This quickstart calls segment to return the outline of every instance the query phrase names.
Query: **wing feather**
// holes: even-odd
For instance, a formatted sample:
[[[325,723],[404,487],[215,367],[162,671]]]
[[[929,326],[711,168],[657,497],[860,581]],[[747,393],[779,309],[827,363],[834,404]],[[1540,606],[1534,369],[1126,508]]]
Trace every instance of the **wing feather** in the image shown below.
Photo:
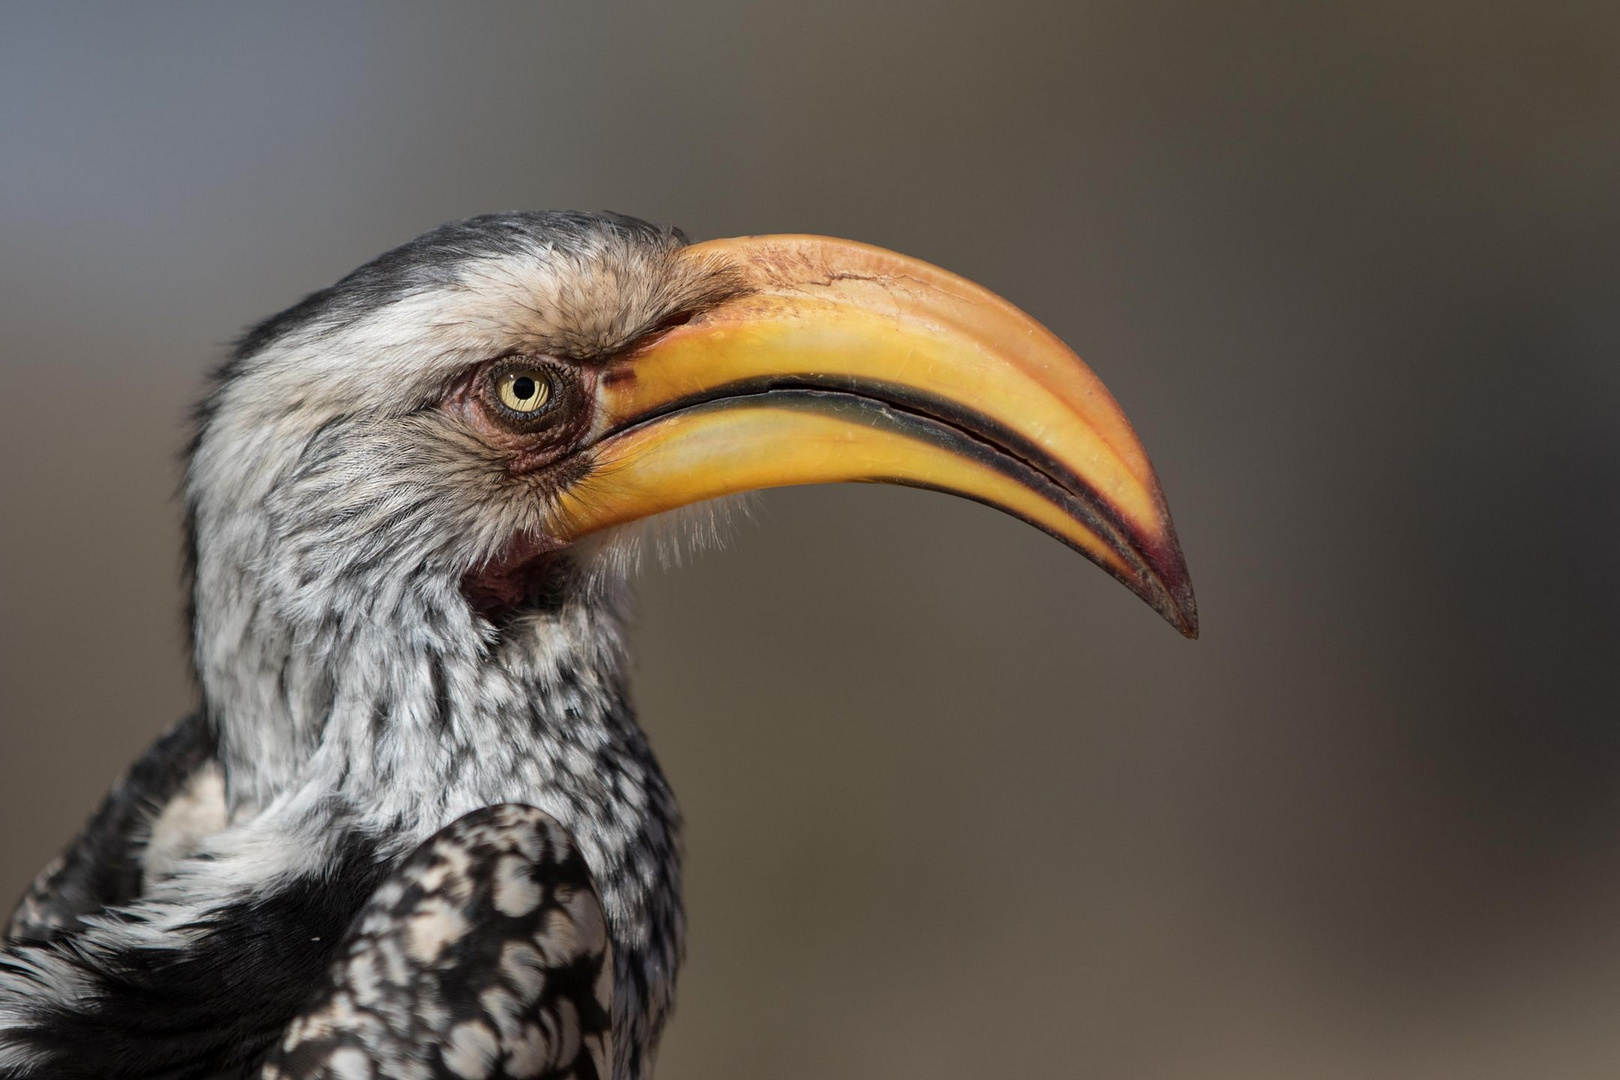
[[[486,1080],[565,1077],[604,1080],[611,1076],[612,959],[609,933],[596,885],[571,836],[554,819],[533,807],[506,804],[475,811],[432,836],[383,882],[356,918],[310,1006],[289,1025],[265,1064],[261,1080],[320,1080],[374,1076],[414,1080]]]

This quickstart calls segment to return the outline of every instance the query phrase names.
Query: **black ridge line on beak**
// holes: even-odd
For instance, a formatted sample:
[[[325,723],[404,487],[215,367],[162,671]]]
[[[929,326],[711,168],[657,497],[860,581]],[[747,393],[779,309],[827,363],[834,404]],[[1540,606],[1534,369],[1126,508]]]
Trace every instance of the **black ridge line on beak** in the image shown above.
[[[769,397],[773,403],[789,393],[823,393],[865,399],[889,407],[895,413],[944,425],[994,454],[995,461],[977,454],[968,455],[1023,483],[1027,477],[1007,470],[1000,462],[1015,461],[1065,497],[1055,500],[1066,508],[1083,507],[1086,513],[1074,515],[1138,566],[1139,571],[1155,582],[1178,610],[1171,622],[1196,629],[1196,611],[1185,576],[1172,587],[1142,547],[1133,529],[1093,487],[1023,434],[950,398],[930,394],[907,385],[840,375],[811,374],[759,376],[719,385],[664,403],[655,409],[614,425],[599,438],[604,439],[670,414],[722,399]],[[1155,489],[1156,502],[1167,523],[1169,548],[1177,548],[1162,494]],[[1175,601],[1179,592],[1186,594],[1186,616]],[[896,480],[902,486],[926,486]]]
[[[1029,441],[973,411],[948,400],[890,384],[850,378],[811,375],[740,380],[677,399],[611,428],[598,438],[599,442],[682,411],[704,411],[764,405],[819,413],[872,426],[881,426],[918,441],[929,443],[993,469],[1058,506],[1122,554],[1150,586],[1144,600],[1175,627],[1196,633],[1196,612],[1190,603],[1184,614],[1173,592],[1125,525],[1092,488],[1075,478],[1073,491],[1036,464],[992,441],[1003,433],[1034,456],[1051,460]],[[1140,597],[1139,585],[1044,525],[1002,505],[946,487],[906,479],[874,477],[861,481],[935,490],[984,504],[1036,527],[1081,554]],[[969,426],[976,423],[995,435],[980,435]],[[951,415],[955,422],[929,414],[934,410]],[[901,400],[888,400],[869,391],[875,390]],[[1070,469],[1053,469],[1072,477]]]

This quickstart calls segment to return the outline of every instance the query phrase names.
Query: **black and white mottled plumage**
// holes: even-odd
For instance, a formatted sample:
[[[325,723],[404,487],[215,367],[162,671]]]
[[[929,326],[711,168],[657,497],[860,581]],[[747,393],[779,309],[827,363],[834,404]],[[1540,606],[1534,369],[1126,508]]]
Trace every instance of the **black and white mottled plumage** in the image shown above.
[[[710,300],[721,285],[672,258],[685,241],[675,232],[607,215],[528,213],[484,216],[440,228],[378,259],[246,334],[202,404],[185,483],[192,577],[192,639],[202,710],[156,742],[62,859],[46,870],[14,915],[0,959],[0,1077],[341,1077],[648,1076],[683,947],[677,807],[627,701],[624,638],[627,541],[622,534],[568,548],[518,604],[488,611],[468,599],[467,577],[507,557],[510,541],[539,527],[537,501],[450,412],[435,408],[471,364],[518,349],[589,361]]]
[[[589,870],[568,834],[549,816],[533,808],[505,805],[474,812],[442,830],[422,846],[374,893],[343,940],[336,961],[311,1005],[289,1025],[263,1071],[264,1080],[380,1076],[405,1080],[464,1080],[471,1077],[583,1077],[611,1075],[613,971],[605,917]]]

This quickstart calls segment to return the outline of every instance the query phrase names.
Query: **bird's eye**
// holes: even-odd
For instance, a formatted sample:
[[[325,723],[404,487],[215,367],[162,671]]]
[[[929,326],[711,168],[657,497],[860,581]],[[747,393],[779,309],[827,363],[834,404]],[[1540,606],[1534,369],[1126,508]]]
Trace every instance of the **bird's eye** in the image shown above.
[[[542,409],[551,397],[551,385],[548,373],[541,370],[526,368],[514,368],[497,375],[495,388],[497,398],[502,405],[518,413],[527,415],[535,413]]]
[[[578,427],[589,420],[590,410],[584,407],[579,371],[563,361],[545,355],[513,355],[488,362],[474,372],[470,402],[479,421],[508,436],[519,437],[532,444],[563,442],[578,434]]]

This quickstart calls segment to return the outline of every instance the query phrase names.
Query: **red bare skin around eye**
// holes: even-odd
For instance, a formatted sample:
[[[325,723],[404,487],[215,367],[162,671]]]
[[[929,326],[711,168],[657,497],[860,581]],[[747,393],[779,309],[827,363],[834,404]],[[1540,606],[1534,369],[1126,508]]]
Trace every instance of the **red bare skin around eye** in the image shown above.
[[[491,373],[511,366],[511,357],[479,365],[453,385],[444,400],[444,408],[459,413],[489,446],[510,456],[508,469],[514,474],[533,474],[578,449],[579,441],[590,427],[596,372],[589,368],[546,358],[535,365],[556,376],[552,392],[556,399],[542,424],[525,428],[512,422],[491,399]]]

